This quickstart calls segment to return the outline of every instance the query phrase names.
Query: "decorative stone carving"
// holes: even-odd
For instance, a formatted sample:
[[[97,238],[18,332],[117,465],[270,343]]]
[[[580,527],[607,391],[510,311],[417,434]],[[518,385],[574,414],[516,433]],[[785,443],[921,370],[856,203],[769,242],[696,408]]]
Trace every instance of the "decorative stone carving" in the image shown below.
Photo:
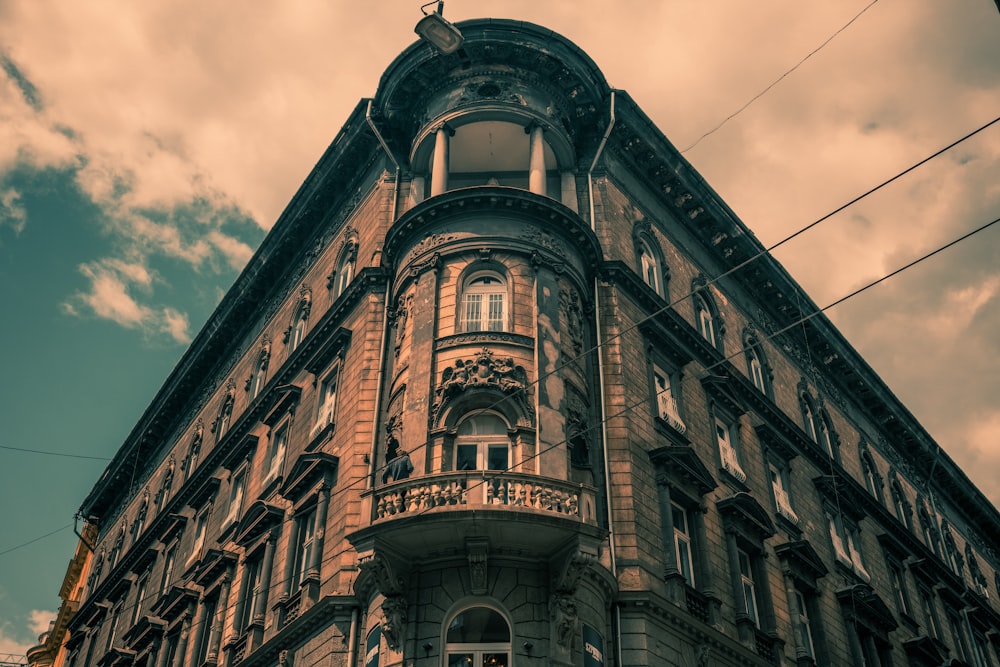
[[[571,596],[563,594],[555,594],[550,597],[549,608],[550,620],[553,644],[560,653],[569,653],[572,648],[572,641],[577,632],[577,627],[579,622],[577,608],[575,602]]]
[[[443,370],[440,383],[436,389],[437,399],[433,409],[433,414],[435,419],[445,404],[456,396],[469,389],[496,389],[515,398],[523,410],[531,415],[531,407],[527,399],[528,376],[524,367],[515,364],[512,357],[495,357],[492,351],[484,347],[475,358],[469,360],[457,359],[454,365]]]
[[[278,667],[292,667],[292,663],[290,651],[284,649],[279,652],[278,657]]]
[[[411,293],[400,297],[393,315],[395,329],[394,356],[398,359],[405,336],[406,328],[409,312],[412,306],[413,297]]]
[[[520,234],[520,238],[523,240],[550,251],[556,254],[560,257],[564,257],[568,256],[565,246],[552,234],[536,229],[529,229]]]
[[[584,335],[583,318],[579,295],[575,289],[568,287],[563,287],[560,291],[560,306],[565,315],[570,342],[574,355],[579,355],[583,352],[584,342]]]
[[[442,231],[442,232],[429,235],[423,239],[412,248],[402,263],[404,265],[424,253],[445,243],[455,240],[457,235],[448,231]]]
[[[373,553],[359,560],[359,567],[363,573],[373,578],[378,591],[386,597],[401,596],[404,589],[404,578],[395,572],[392,564],[383,554]]]
[[[389,649],[395,652],[400,651],[402,638],[404,633],[407,616],[407,604],[405,598],[400,595],[386,597],[381,606],[383,615],[382,626],[382,634]]]
[[[470,568],[470,588],[473,594],[478,595],[486,594],[488,588],[487,583],[487,579],[488,543],[486,539],[471,539],[466,542],[467,550],[467,555]]]

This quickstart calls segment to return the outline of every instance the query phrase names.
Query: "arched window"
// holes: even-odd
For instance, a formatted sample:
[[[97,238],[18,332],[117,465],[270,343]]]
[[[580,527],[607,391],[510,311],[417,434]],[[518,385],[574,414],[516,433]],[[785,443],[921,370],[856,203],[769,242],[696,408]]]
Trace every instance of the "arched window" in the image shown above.
[[[812,399],[804,391],[800,396],[800,401],[802,406],[803,418],[803,426],[806,433],[812,441],[819,443],[819,437],[816,426],[816,417],[812,403]]]
[[[645,283],[659,295],[666,298],[668,293],[666,288],[668,277],[665,264],[656,242],[651,238],[650,226],[648,222],[639,223],[642,231],[637,230],[634,237],[640,275]]]
[[[771,372],[766,360],[762,347],[755,333],[751,330],[744,334],[744,346],[748,375],[754,387],[764,395],[771,397]]]
[[[265,339],[254,370],[250,380],[250,396],[251,400],[255,399],[261,392],[266,384],[270,355],[270,345],[269,340]]]
[[[355,270],[356,256],[356,244],[351,244],[345,250],[340,259],[335,272],[333,288],[334,293],[334,297],[341,296],[353,279]]]
[[[445,664],[449,667],[506,667],[511,664],[511,631],[509,623],[499,612],[488,607],[479,606],[467,609],[455,615],[448,624],[445,639]]]
[[[864,475],[866,487],[870,494],[883,504],[882,485],[882,479],[878,471],[878,468],[870,451],[866,447],[862,449],[860,457],[862,469]]]
[[[455,470],[506,470],[510,465],[509,457],[510,441],[507,424],[499,415],[484,412],[465,419],[458,425],[455,449]]]
[[[714,346],[716,341],[714,326],[714,321],[710,310],[703,297],[697,294],[694,298],[695,302],[695,309],[699,333]]]
[[[462,293],[460,314],[462,331],[504,331],[507,326],[507,283],[497,272],[475,272],[464,283]]]
[[[912,529],[912,520],[911,516],[910,505],[907,500],[901,484],[898,479],[893,478],[890,484],[890,490],[895,514],[901,523],[909,529]]]

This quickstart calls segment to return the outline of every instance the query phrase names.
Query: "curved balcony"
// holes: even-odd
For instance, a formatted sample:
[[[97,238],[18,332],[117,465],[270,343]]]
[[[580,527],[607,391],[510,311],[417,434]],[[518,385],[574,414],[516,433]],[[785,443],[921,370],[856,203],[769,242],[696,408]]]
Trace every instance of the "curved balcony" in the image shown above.
[[[369,492],[373,518],[371,526],[350,537],[355,544],[370,537],[400,553],[427,555],[445,554],[459,546],[470,536],[485,536],[498,549],[514,554],[553,554],[580,533],[596,536],[603,532],[597,525],[596,489],[566,481],[524,473],[485,471],[461,471],[406,479]]]

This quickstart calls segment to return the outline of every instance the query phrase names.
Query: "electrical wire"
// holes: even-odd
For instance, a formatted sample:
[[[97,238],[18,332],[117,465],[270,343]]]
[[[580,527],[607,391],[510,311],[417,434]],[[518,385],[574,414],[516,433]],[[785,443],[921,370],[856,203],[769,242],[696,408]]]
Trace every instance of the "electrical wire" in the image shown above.
[[[799,326],[823,312],[831,309],[912,267],[975,235],[1000,222],[999,217],[970,231],[944,245],[937,248],[921,256],[817,310],[762,338],[768,340]],[[654,400],[655,395],[626,406],[617,413],[605,417],[603,421],[618,418]],[[709,372],[719,366],[743,354],[748,348],[744,347],[705,367],[705,372]],[[297,573],[289,577],[269,581],[268,590],[268,598],[279,587],[298,577]],[[502,471],[483,471],[484,479],[465,489],[466,493],[487,483],[486,474],[493,473],[493,478],[501,477],[505,472],[512,472],[510,468]],[[216,610],[216,616],[221,611],[230,612],[241,603],[248,604],[246,597],[241,600],[242,592],[237,592],[235,599],[222,610]],[[320,560],[320,566],[338,559],[354,547],[348,546]],[[563,440],[541,450],[527,459],[529,461],[556,447],[564,445],[567,441]],[[69,527],[68,525],[57,530],[3,552],[0,555],[34,542]],[[295,516],[288,516],[280,522],[282,526],[297,520]],[[121,607],[120,613],[135,610],[135,603]],[[407,515],[411,517],[420,516],[433,508],[429,508]],[[356,481],[341,491],[351,488],[353,484],[364,480],[366,476],[359,476]],[[166,583],[168,587],[184,577],[178,577]],[[190,630],[196,629],[199,621],[191,621]],[[589,426],[587,430],[597,428],[600,424]],[[204,619],[205,622],[215,621],[214,617]],[[684,380],[693,379],[693,376],[687,376]],[[331,501],[335,494],[331,494]]]
[[[56,534],[73,526],[71,523],[61,527],[17,545],[6,549],[0,552],[0,556],[5,555]]]
[[[920,161],[877,186],[856,197],[828,214],[804,227],[796,232],[710,281],[712,284],[723,277],[730,274],[821,223],[848,206],[859,201],[953,147],[1000,121],[1000,116]],[[916,265],[999,222],[1000,218],[989,222],[879,278],[823,307],[818,309],[781,329],[761,338],[769,340],[801,324]],[[604,341],[602,346],[632,330],[640,324],[654,317],[693,295],[694,291],[641,319],[635,324]],[[617,413],[603,417],[599,424],[588,426],[586,430],[590,430],[609,420],[622,416],[652,400],[655,396],[627,406]],[[567,364],[574,362],[598,350],[599,346],[594,346],[536,380],[529,386],[533,386],[549,375],[556,372]],[[331,493],[330,500],[366,481],[368,475],[362,475],[349,484]],[[727,356],[704,369],[708,371],[745,352],[745,347]],[[1,555],[30,544],[69,527],[68,525],[40,537],[0,553]],[[556,447],[566,444],[565,439],[540,450],[526,460],[529,461]],[[326,563],[343,555],[350,549],[346,547],[320,562]],[[29,450],[0,446],[0,448],[46,454],[60,455],[56,453]],[[471,487],[466,488],[466,492],[490,481],[484,473],[483,480]],[[284,579],[273,582],[269,587],[269,591],[288,581]],[[494,473],[494,478],[512,470],[508,469],[501,471],[482,471]],[[375,470],[376,474],[385,470],[389,466],[387,462]],[[295,516],[282,519],[282,525],[295,520]],[[410,516],[418,516],[432,508],[428,508]],[[96,459],[101,457],[90,457],[79,455],[66,455]],[[496,403],[493,407],[510,397],[506,397]],[[237,602],[226,609],[234,608]],[[427,447],[425,443],[419,447]]]
[[[679,152],[683,154],[691,150],[703,140],[723,127],[729,120],[733,119],[785,78],[797,69],[807,60],[818,52],[837,36],[857,20],[879,0],[874,0],[870,3],[817,47],[779,77],[713,128],[706,132],[693,143]]]
[[[69,458],[93,460],[106,461],[110,461],[111,458],[59,452],[46,451],[28,448],[22,448],[4,445],[0,445],[0,449],[14,451],[46,455]]]

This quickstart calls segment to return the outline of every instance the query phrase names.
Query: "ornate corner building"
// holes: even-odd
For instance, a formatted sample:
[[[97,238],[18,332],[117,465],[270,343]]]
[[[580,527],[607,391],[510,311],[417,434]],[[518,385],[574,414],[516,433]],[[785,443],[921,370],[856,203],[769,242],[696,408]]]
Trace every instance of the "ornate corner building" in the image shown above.
[[[999,514],[915,420],[781,267],[624,92],[612,89],[587,54],[549,29],[504,19],[458,23],[465,44],[449,56],[416,42],[387,68],[374,99],[361,101],[210,320],[194,341],[81,507],[98,536],[82,599],[62,649],[69,667],[449,666],[816,665],[1000,665]]]

